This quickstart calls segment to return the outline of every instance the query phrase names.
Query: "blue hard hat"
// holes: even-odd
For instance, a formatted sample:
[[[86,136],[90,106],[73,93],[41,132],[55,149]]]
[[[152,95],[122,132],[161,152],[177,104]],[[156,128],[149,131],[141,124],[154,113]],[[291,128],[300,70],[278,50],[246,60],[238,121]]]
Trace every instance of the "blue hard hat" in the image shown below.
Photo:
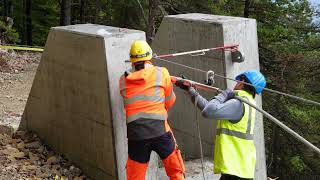
[[[236,78],[236,80],[241,80],[239,79],[243,76],[245,76],[249,83],[253,85],[256,93],[259,94],[261,93],[266,85],[266,81],[264,75],[258,71],[254,70],[249,70],[239,74]]]

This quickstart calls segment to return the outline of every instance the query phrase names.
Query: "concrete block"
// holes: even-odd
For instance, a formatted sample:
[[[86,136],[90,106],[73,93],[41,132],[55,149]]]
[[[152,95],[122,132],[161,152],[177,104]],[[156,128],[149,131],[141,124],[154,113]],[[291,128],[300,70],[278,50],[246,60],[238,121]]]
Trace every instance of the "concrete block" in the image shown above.
[[[185,14],[166,16],[163,20],[159,28],[154,41],[152,45],[153,49],[158,55],[171,53],[216,47],[233,44],[239,44],[239,50],[247,57],[243,63],[232,63],[230,52],[216,51],[207,53],[203,56],[183,56],[172,58],[169,60],[207,71],[212,70],[217,74],[232,78],[244,71],[250,69],[259,69],[259,62],[256,21],[252,19],[192,13],[194,14]],[[199,111],[196,112],[194,105],[190,103],[190,98],[186,95],[181,90],[175,89],[177,100],[175,105],[170,111],[169,120],[172,125],[176,135],[176,138],[186,158],[199,158],[199,143],[197,135],[195,120],[197,117],[200,121],[200,127],[202,136],[202,140],[205,144],[203,149],[205,156],[212,156],[213,152],[216,123],[212,120],[202,118]],[[262,116],[257,112],[255,131],[255,142],[257,150],[257,154],[256,179],[266,179],[265,155],[264,146],[263,127]],[[205,72],[196,71],[161,61],[155,60],[155,64],[167,67],[171,75],[180,76],[183,74],[187,77],[198,82],[203,82],[205,78]],[[234,82],[223,79],[216,76],[216,82],[215,86],[222,89],[229,88],[233,88]],[[201,92],[207,99],[211,99],[214,94],[210,93]],[[261,98],[259,95],[256,99],[261,108]]]
[[[129,49],[132,42],[139,39],[145,39],[145,33],[141,31],[88,24],[51,28],[46,44],[33,84],[24,113],[21,125],[28,130],[35,131],[48,144],[57,151],[64,154],[81,168],[92,179],[126,179],[125,170],[125,165],[127,158],[127,148],[126,125],[122,100],[119,93],[118,84],[119,78],[128,67],[124,60],[129,59]],[[149,177],[153,177],[159,168],[156,159],[150,166],[148,171]]]

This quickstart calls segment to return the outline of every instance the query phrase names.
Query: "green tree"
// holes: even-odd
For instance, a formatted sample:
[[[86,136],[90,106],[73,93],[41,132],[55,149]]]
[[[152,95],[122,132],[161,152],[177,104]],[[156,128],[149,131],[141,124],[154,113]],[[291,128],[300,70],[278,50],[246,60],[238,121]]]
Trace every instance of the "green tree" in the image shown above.
[[[250,17],[257,19],[258,23],[259,46],[262,69],[269,79],[269,87],[278,90],[315,100],[319,97],[319,91],[313,91],[313,87],[308,84],[315,82],[308,80],[313,78],[315,72],[312,67],[319,65],[319,48],[317,46],[320,36],[317,32],[317,26],[311,22],[314,11],[307,0],[292,1],[286,0],[268,1],[270,0],[262,0],[253,4],[253,9]],[[312,152],[303,145],[295,140],[289,135],[279,130],[276,126],[265,121],[266,139],[269,173],[283,177],[291,177],[303,174],[319,174],[319,164],[313,160],[316,154]],[[318,119],[314,116],[319,110],[319,108],[314,108],[310,105],[276,95],[265,92],[268,97],[264,99],[264,108],[269,112],[277,117],[290,127],[304,136],[313,143],[319,146],[320,142],[319,134],[316,133],[319,127],[315,122],[311,123],[311,119]],[[291,160],[299,156],[299,161],[293,161]],[[292,161],[296,166],[304,168],[294,168]],[[309,61],[313,61],[312,65]]]

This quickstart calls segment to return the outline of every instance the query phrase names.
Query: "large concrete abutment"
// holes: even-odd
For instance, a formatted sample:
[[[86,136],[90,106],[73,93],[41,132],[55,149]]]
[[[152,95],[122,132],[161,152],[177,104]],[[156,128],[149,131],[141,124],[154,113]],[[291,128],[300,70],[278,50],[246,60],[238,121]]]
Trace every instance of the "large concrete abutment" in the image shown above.
[[[158,55],[179,52],[216,47],[227,45],[239,44],[239,49],[245,56],[245,61],[241,63],[232,63],[230,51],[218,51],[210,52],[200,56],[195,55],[191,56],[180,56],[168,60],[172,61],[203,70],[212,70],[217,74],[232,78],[241,72],[250,69],[259,69],[258,41],[257,37],[256,22],[254,19],[198,14],[185,14],[166,16],[163,20],[157,33],[152,45],[153,49]],[[197,117],[200,121],[200,126],[202,138],[203,149],[205,156],[212,156],[214,145],[214,138],[216,125],[215,121],[202,118],[200,112],[196,110],[188,95],[178,89],[175,89],[177,100],[175,105],[170,111],[169,119],[170,123],[173,127],[175,135],[185,158],[199,158],[200,152],[196,122]],[[261,113],[257,113],[255,128],[255,141],[257,152],[256,179],[266,180],[265,156],[263,126]],[[156,61],[157,64],[167,67],[171,75],[181,76],[183,74],[188,78],[200,82],[204,82],[206,73],[193,70],[166,62]],[[215,86],[222,88],[233,88],[234,82],[215,76],[216,81]],[[200,91],[208,100],[212,98],[213,94]],[[257,95],[256,100],[261,108],[261,97]]]
[[[126,69],[125,60],[129,59],[129,51],[132,41],[145,38],[145,33],[141,31],[96,25],[86,24],[70,26],[51,28],[46,44],[33,84],[24,113],[23,126],[29,130],[37,132],[42,139],[53,148],[81,167],[87,175],[93,179],[125,179],[125,164],[127,157],[126,125],[122,100],[119,94],[118,85],[118,80]],[[154,175],[153,168],[150,168],[149,176]]]

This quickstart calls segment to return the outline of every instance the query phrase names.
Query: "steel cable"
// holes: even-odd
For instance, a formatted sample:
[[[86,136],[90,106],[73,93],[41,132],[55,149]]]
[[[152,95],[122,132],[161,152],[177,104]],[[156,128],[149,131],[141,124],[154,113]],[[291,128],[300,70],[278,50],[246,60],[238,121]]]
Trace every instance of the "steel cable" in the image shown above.
[[[267,118],[276,124],[281,128],[287,132],[301,142],[313,150],[320,155],[320,149],[305,139],[297,133],[284,124],[280,121],[267,112],[265,111],[261,108],[247,100],[238,96],[235,96],[235,99],[239,99],[238,100],[247,104],[255,109],[261,113]],[[210,86],[195,82],[191,80],[185,79],[181,79],[183,80],[187,82],[188,82],[189,85],[194,84],[195,84],[198,89],[199,87],[207,90],[210,89],[217,92],[221,92],[222,91],[218,88]],[[180,79],[177,77],[173,77],[175,78],[178,80]]]
[[[241,82],[242,83],[253,87],[257,87],[262,88],[267,91],[278,94],[289,97],[302,101],[313,104],[320,106],[320,103],[312,100],[307,99],[293,95],[286,93],[271,89],[263,87],[257,86],[252,85],[252,84],[241,81],[231,78],[226,77],[222,75],[220,75],[215,73],[215,76],[229,80],[237,82]],[[158,60],[166,62],[179,66],[187,68],[192,70],[201,72],[206,73],[207,71],[200,69],[192,67],[182,64],[168,60],[162,58],[156,57],[152,57]]]
[[[202,140],[200,128],[200,122],[198,116],[197,104],[198,102],[198,96],[196,96],[195,99],[195,103],[196,111],[195,109],[196,113],[195,112],[196,119],[196,123],[198,135],[200,149],[201,163],[201,168],[203,179],[204,180],[205,180],[204,167],[204,160],[203,151]]]

